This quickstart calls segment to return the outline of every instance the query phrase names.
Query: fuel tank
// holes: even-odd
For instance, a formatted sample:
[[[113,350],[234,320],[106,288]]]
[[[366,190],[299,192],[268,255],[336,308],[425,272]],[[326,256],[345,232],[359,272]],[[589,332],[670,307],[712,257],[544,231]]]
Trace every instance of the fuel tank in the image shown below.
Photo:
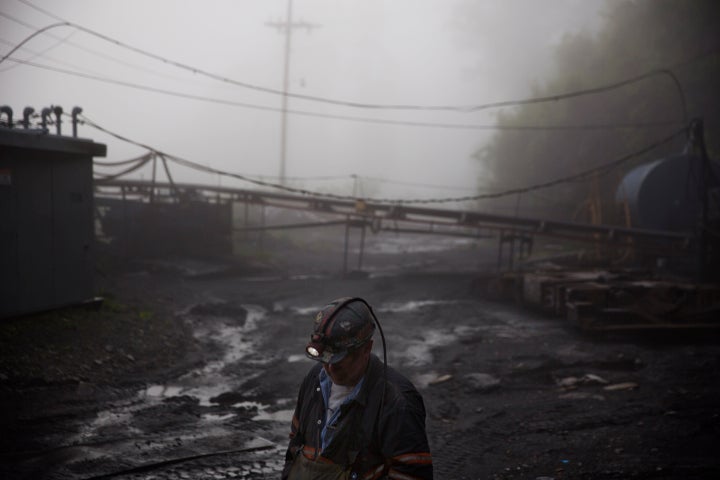
[[[717,189],[717,180],[720,176],[720,170],[717,163],[711,163],[714,175],[707,175],[703,178],[702,160],[698,155],[681,154],[668,157],[638,166],[628,172],[620,183],[616,192],[616,202],[623,204],[627,203],[631,217],[632,227],[667,231],[692,232],[698,227],[702,213],[701,194],[704,179]]]

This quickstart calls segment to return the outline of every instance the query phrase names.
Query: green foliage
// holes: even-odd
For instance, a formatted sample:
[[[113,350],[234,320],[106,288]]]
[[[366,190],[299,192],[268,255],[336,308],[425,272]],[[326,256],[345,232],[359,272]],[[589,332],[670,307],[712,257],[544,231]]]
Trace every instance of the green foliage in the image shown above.
[[[558,130],[499,130],[486,148],[475,155],[493,176],[486,186],[501,190],[542,183],[608,163],[657,142],[683,127],[689,119],[702,118],[705,125],[705,139],[712,158],[720,150],[720,3],[716,0],[637,0],[610,3],[604,27],[594,36],[586,33],[567,36],[558,46],[555,54],[556,74],[543,85],[536,87],[533,96],[547,96],[607,85],[657,70],[669,69],[681,85],[682,95],[670,74],[662,74],[610,91],[553,102],[524,106],[498,113],[497,121],[500,126],[630,124],[669,122],[661,127]],[[523,204],[542,203],[544,210],[531,212],[569,219],[593,192],[605,205],[611,204],[617,184],[627,170],[640,163],[682,151],[685,139],[679,138],[622,165],[604,175],[543,191],[540,199],[528,196],[523,198]],[[683,95],[687,111],[687,120],[683,107]],[[515,204],[515,198],[504,201]]]

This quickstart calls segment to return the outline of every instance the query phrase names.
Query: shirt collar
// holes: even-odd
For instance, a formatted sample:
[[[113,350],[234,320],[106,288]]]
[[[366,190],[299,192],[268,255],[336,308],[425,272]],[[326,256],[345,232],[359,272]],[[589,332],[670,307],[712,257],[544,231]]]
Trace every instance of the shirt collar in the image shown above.
[[[326,405],[327,405],[330,396],[330,392],[332,384],[332,381],[330,377],[326,372],[324,368],[320,368],[319,377],[320,385]],[[360,380],[355,386],[346,399],[346,402],[356,399],[361,391],[365,380],[365,375]],[[364,396],[362,396],[360,403],[364,404]]]

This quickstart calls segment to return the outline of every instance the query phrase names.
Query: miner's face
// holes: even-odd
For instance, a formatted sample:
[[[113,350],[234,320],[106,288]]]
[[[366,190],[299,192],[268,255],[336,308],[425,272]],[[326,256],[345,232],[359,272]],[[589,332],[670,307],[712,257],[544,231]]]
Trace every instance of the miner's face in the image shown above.
[[[330,377],[334,384],[344,386],[353,386],[357,384],[363,376],[367,368],[372,348],[373,341],[370,340],[359,348],[348,353],[343,359],[336,363],[332,364],[324,364],[323,366],[326,372]]]

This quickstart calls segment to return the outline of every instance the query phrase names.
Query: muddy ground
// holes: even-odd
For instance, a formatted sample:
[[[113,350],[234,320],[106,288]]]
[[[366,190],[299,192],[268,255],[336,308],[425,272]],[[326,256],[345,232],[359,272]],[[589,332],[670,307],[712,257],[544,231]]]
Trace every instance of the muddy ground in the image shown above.
[[[437,479],[720,479],[720,385],[718,373],[720,345],[715,336],[697,335],[597,337],[584,334],[564,321],[486,298],[484,277],[495,250],[436,238],[370,240],[361,272],[351,271],[358,255],[350,256],[348,273],[342,276],[343,252],[321,246],[309,252],[292,245],[263,245],[263,255],[237,259],[130,259],[101,249],[98,256],[97,286],[105,300],[98,309],[72,309],[0,321],[0,479],[174,479],[279,478],[296,388],[310,364],[302,355],[314,312],[327,301],[345,295],[362,296],[374,305],[387,338],[389,362],[413,380],[426,400],[428,432]],[[374,349],[382,354],[379,338]]]

